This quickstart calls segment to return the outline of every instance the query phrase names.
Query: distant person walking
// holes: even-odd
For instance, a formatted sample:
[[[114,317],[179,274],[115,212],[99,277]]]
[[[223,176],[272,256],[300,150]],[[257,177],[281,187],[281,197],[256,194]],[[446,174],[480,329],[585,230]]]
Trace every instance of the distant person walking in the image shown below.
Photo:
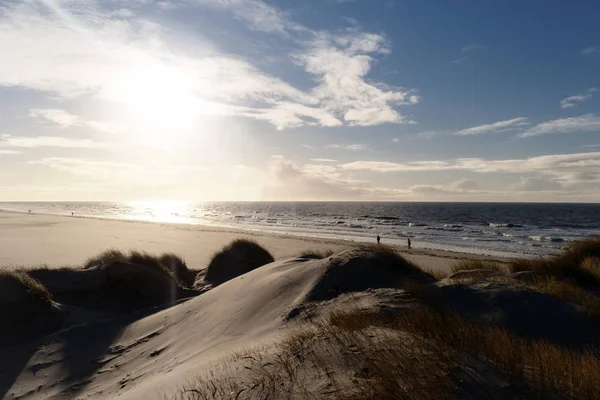
[[[377,235],[377,244],[380,244],[381,239],[379,235]]]
[[[407,241],[408,249],[411,249],[411,242],[410,237],[407,237]]]

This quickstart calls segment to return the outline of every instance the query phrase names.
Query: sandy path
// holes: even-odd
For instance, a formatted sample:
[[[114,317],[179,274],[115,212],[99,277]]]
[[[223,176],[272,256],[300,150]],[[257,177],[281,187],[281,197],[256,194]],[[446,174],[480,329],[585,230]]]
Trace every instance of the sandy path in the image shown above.
[[[13,265],[35,265],[46,264],[50,266],[79,265],[88,258],[110,248],[134,249],[157,253],[172,252],[184,257],[190,268],[201,269],[207,265],[213,253],[232,240],[243,236],[252,238],[268,249],[277,258],[298,254],[307,249],[339,249],[351,243],[339,240],[320,239],[207,226],[150,223],[45,215],[0,212],[0,268]],[[423,250],[415,249],[408,252],[403,251],[407,258],[425,268],[433,270],[449,270],[457,259],[474,258],[485,259],[489,257],[434,250]]]

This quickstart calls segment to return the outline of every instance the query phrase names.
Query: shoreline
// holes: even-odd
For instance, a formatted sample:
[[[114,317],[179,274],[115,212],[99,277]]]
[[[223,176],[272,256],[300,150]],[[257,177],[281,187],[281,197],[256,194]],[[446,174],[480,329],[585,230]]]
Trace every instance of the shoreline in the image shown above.
[[[336,245],[349,245],[374,243],[367,236],[353,236],[356,240],[348,238],[339,238],[311,233],[301,234],[300,232],[286,233],[273,229],[263,229],[248,227],[240,227],[224,224],[212,224],[205,221],[196,222],[186,218],[186,222],[152,220],[137,218],[121,218],[90,215],[71,215],[59,213],[30,212],[18,210],[11,210],[0,208],[0,213],[47,216],[93,220],[147,224],[162,226],[164,225],[185,227],[214,228],[216,232],[221,230],[257,235],[269,235],[320,243],[326,242]],[[468,247],[452,246],[423,241],[413,241],[411,250],[402,245],[394,243],[386,243],[388,239],[382,236],[382,243],[396,248],[403,253],[410,254],[417,250],[419,254],[429,252],[454,255],[463,258],[477,257],[483,259],[493,259],[506,260],[538,257],[539,255],[524,253],[515,253],[491,250],[475,247]]]
[[[343,249],[358,243],[340,239],[330,239],[206,225],[199,225],[79,217],[57,215],[0,211],[0,267],[33,266],[46,265],[53,267],[81,265],[87,259],[111,248],[145,251],[151,253],[174,253],[184,257],[192,269],[205,269],[214,253],[233,240],[243,236],[252,238],[269,250],[276,259],[295,256],[306,250]],[[401,255],[425,269],[435,271],[449,271],[454,263],[464,259],[508,261],[511,257],[494,257],[465,253],[418,248],[408,249],[395,246]]]

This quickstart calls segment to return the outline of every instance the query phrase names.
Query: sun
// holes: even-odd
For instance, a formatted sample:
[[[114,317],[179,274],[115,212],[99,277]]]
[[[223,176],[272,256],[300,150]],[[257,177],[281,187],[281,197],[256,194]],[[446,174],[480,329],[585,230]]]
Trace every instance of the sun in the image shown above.
[[[190,134],[193,129],[199,113],[199,99],[193,93],[193,86],[188,78],[179,69],[158,63],[147,63],[136,68],[126,71],[119,88],[120,101],[125,107],[124,111],[131,131],[142,143],[150,145],[163,145],[168,142],[180,141]]]

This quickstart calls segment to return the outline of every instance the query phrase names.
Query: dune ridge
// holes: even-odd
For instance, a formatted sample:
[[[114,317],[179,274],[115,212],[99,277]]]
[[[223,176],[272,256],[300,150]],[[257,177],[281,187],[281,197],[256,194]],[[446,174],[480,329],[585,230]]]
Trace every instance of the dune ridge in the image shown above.
[[[206,271],[187,270],[196,276],[184,283],[174,277],[174,271],[184,271],[183,265],[171,270],[161,263],[161,256],[116,254],[94,258],[84,270],[30,270],[39,284],[48,289],[53,310],[62,318],[62,330],[0,348],[0,396],[7,398],[141,398],[222,399],[287,398],[456,398],[498,393],[498,397],[591,398],[600,394],[593,383],[600,379],[600,367],[597,354],[589,350],[598,344],[599,319],[593,308],[545,288],[546,279],[561,277],[583,297],[590,296],[600,302],[597,287],[587,281],[570,278],[583,276],[579,269],[595,273],[600,253],[600,240],[577,244],[553,259],[494,265],[474,261],[458,264],[454,272],[440,280],[404,258],[395,249],[384,246],[359,246],[335,252],[309,252],[267,263],[214,285],[204,279]],[[64,294],[73,291],[64,281],[76,285],[87,284],[86,291],[103,291],[109,294],[91,299]],[[134,301],[117,289],[137,289]],[[229,269],[240,260],[228,259],[220,268]],[[111,307],[90,307],[90,303],[108,302]],[[157,301],[151,304],[139,302],[139,296]]]

